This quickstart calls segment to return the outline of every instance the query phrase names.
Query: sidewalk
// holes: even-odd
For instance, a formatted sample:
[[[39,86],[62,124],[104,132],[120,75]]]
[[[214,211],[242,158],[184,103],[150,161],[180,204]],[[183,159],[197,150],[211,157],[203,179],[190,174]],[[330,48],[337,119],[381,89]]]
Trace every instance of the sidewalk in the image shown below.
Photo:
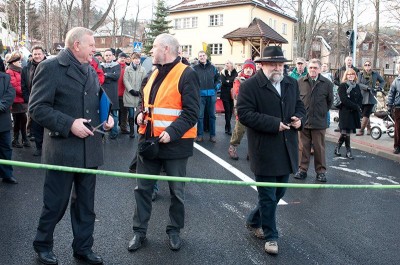
[[[366,152],[374,154],[378,156],[384,157],[395,161],[400,162],[400,154],[393,154],[393,145],[394,139],[389,137],[386,133],[383,133],[380,139],[375,140],[369,135],[364,134],[363,136],[355,136],[355,134],[351,134],[351,144],[352,148],[358,149]],[[333,117],[337,117],[337,111],[333,110],[330,110],[331,114],[331,122],[330,127],[326,131],[326,140],[333,142],[337,142],[341,133],[333,131],[338,127],[338,123],[333,121]],[[381,119],[371,116],[371,121],[378,121]]]

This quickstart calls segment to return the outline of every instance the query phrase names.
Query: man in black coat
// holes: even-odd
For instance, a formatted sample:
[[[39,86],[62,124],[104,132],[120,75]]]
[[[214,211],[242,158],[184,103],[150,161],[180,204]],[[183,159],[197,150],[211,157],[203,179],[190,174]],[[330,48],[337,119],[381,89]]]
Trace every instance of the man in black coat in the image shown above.
[[[109,49],[104,52],[104,57],[105,61],[101,64],[104,74],[105,80],[103,86],[112,103],[112,108],[111,112],[114,119],[114,126],[110,133],[110,139],[116,139],[118,135],[118,110],[120,109],[119,105],[118,92],[118,81],[120,77],[121,73],[121,67],[119,63],[113,61],[113,56],[112,51]]]
[[[44,49],[40,46],[35,45],[32,49],[32,60],[28,62],[26,66],[22,68],[21,79],[21,86],[24,99],[28,102],[30,93],[31,93],[33,77],[35,73],[37,66],[41,62],[45,59]],[[36,156],[41,156],[42,152],[43,136],[44,128],[34,121],[29,116],[28,126],[27,126],[30,130],[31,135],[34,137],[36,149],[33,155]]]
[[[248,136],[249,154],[251,169],[254,173],[256,182],[288,183],[289,174],[296,172],[298,165],[298,132],[302,127],[302,120],[305,116],[305,110],[304,105],[300,98],[297,82],[294,78],[283,75],[284,63],[288,61],[284,57],[281,48],[277,46],[269,46],[264,49],[262,57],[254,62],[261,62],[262,66],[261,70],[254,76],[242,83],[238,97],[237,108],[239,120],[247,128]],[[284,195],[286,188],[268,187],[258,187],[259,199],[257,207],[251,212],[246,225],[253,230],[262,228],[266,240],[265,251],[270,254],[278,254],[278,232],[276,226],[276,210],[278,202]]]
[[[11,139],[11,135],[10,131],[12,128],[11,116],[10,111],[10,106],[13,104],[16,93],[14,88],[10,85],[10,76],[0,71],[0,159],[11,160],[12,154]],[[12,166],[6,165],[0,165],[0,177],[4,183],[14,184],[18,183],[13,174],[13,170]]]
[[[92,30],[80,27],[72,28],[67,34],[65,41],[65,48],[55,57],[44,61],[38,65],[34,78],[29,108],[32,119],[45,128],[42,163],[74,167],[89,168],[95,169],[103,163],[103,150],[101,134],[93,130],[90,125],[97,126],[100,122],[99,110],[100,92],[100,86],[96,72],[89,64],[95,51],[95,43]],[[53,233],[56,225],[62,218],[68,205],[72,187],[74,184],[74,191],[71,197],[71,203],[70,207],[72,228],[74,236],[72,245],[74,257],[90,264],[102,264],[102,258],[92,251],[95,216],[94,207],[94,202],[96,175],[92,174],[63,172],[59,171],[47,170],[44,186],[43,208],[33,246],[42,264],[58,264],[57,258],[53,252]],[[107,123],[102,124],[105,131],[113,127],[113,121],[110,116]]]

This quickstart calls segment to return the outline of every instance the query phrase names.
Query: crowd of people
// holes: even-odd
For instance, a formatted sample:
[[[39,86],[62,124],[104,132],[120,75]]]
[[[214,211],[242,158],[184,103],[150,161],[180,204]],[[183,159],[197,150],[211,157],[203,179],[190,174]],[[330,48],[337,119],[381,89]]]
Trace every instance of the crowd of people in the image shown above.
[[[122,133],[138,139],[138,147],[129,170],[136,173],[158,175],[163,171],[170,176],[185,176],[188,159],[193,155],[193,142],[203,143],[207,131],[211,143],[217,143],[215,107],[219,91],[225,111],[225,133],[231,137],[227,153],[232,160],[239,160],[237,149],[246,130],[248,134],[247,159],[257,182],[287,183],[291,173],[296,179],[305,180],[313,153],[316,181],[326,183],[325,133],[329,125],[329,111],[334,101],[334,86],[338,86],[339,129],[340,135],[334,153],[341,157],[340,148],[345,143],[347,158],[353,159],[350,143],[350,135],[360,129],[356,135],[363,135],[366,128],[369,134],[369,118],[375,106],[376,82],[381,90],[385,83],[379,73],[371,70],[371,61],[365,61],[361,71],[352,65],[351,57],[345,58],[345,65],[332,76],[327,65],[316,59],[296,58],[294,69],[288,73],[285,69],[286,58],[279,46],[266,46],[259,58],[245,60],[240,71],[228,60],[222,70],[211,63],[203,50],[198,53],[198,63],[192,66],[181,56],[178,39],[169,34],[161,34],[154,41],[151,52],[153,68],[149,70],[140,65],[140,53],[127,54],[109,49],[102,53],[96,52],[93,31],[78,26],[67,33],[64,50],[54,57],[47,60],[42,46],[32,47],[32,59],[22,68],[22,54],[16,51],[6,57],[5,73],[0,73],[0,158],[11,160],[12,148],[30,148],[30,137],[36,144],[35,156],[42,156],[42,163],[66,166],[95,169],[103,164],[102,140],[105,134],[113,141]],[[94,202],[96,174],[57,172],[48,169],[45,175],[43,207],[33,245],[42,264],[59,264],[53,249],[53,234],[55,227],[64,215],[67,205],[71,200],[71,221],[74,237],[72,245],[74,257],[90,264],[103,264],[102,258],[92,250],[95,217]],[[286,189],[277,187],[258,187],[258,204],[248,215],[246,226],[257,237],[265,240],[265,252],[278,255],[278,231],[276,225],[276,211],[279,200],[284,196]],[[133,217],[133,236],[127,246],[130,252],[139,250],[145,242],[157,180],[138,179],[134,192],[136,202]],[[184,182],[169,183],[171,201],[166,229],[170,250],[177,251],[183,246],[180,234],[185,222],[185,209]],[[400,77],[391,84],[387,102],[389,109],[393,110],[396,122],[394,152],[400,154]],[[1,177],[5,183],[18,184],[11,166],[0,165]],[[99,120],[100,99],[105,93],[111,104],[108,118]],[[232,127],[232,116],[236,118]],[[400,73],[400,64],[396,67]]]

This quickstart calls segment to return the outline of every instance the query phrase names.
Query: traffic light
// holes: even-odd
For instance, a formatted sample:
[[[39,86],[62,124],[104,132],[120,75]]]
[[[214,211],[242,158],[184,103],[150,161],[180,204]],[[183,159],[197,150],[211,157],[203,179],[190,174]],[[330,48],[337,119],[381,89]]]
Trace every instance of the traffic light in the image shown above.
[[[354,53],[353,52],[354,44],[354,32],[353,30],[350,30],[346,31],[346,34],[348,38],[349,44],[349,46],[350,54]]]

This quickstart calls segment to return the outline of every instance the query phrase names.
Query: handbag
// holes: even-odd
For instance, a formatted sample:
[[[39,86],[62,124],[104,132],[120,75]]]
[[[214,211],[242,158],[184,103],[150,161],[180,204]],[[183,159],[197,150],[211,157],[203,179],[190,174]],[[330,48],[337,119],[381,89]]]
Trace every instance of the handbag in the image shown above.
[[[158,156],[159,150],[159,142],[160,138],[158,137],[156,138],[151,138],[146,140],[139,145],[138,151],[139,155],[145,158],[150,160],[154,159]]]
[[[20,113],[26,113],[28,110],[28,104],[26,103],[13,103],[11,107],[11,113],[17,114]]]
[[[334,98],[333,102],[333,106],[338,109],[342,108],[341,107],[342,102],[341,102],[338,92],[338,86],[335,85],[333,89]]]

